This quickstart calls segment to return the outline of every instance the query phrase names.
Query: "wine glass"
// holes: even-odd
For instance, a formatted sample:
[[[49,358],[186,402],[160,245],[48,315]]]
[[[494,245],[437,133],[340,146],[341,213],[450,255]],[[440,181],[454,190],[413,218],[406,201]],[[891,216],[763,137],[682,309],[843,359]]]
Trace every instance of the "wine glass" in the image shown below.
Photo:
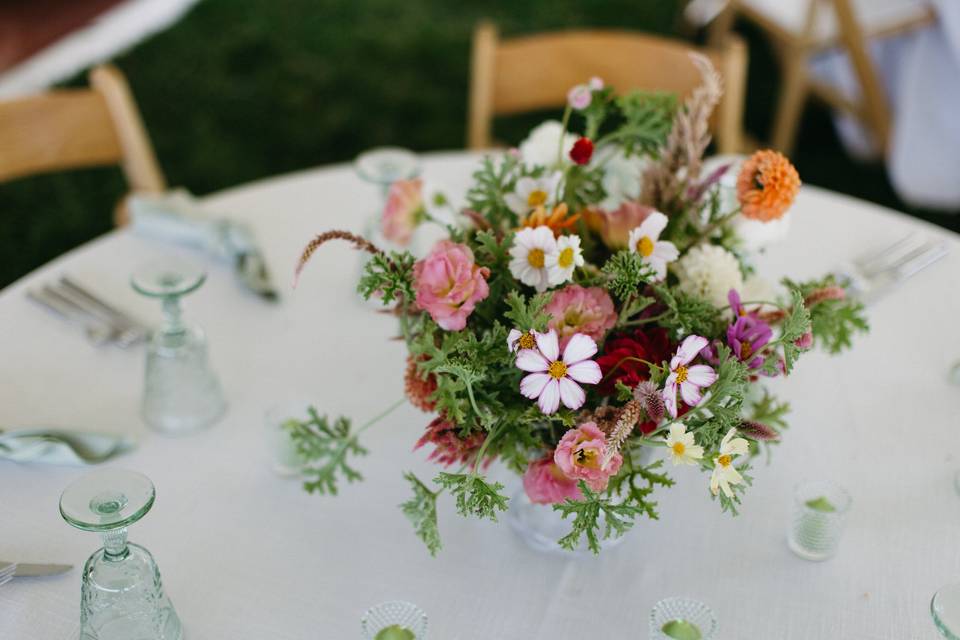
[[[180,640],[182,635],[181,623],[169,599],[163,590],[159,571],[151,554],[141,546],[127,542],[127,527],[142,518],[151,508],[155,499],[154,485],[146,476],[133,471],[106,469],[86,474],[68,486],[60,497],[60,513],[67,522],[78,529],[100,533],[104,545],[87,560],[82,574],[80,640]]]
[[[397,147],[378,147],[361,153],[354,161],[354,168],[358,176],[365,181],[372,183],[380,187],[382,197],[385,200],[391,184],[396,181],[414,178],[420,171],[419,162],[415,153],[409,150]]]
[[[960,640],[960,583],[955,583],[942,588],[935,593],[930,606],[932,618],[941,636],[950,640]]]
[[[205,281],[206,275],[202,269],[185,263],[162,261],[147,266],[137,271],[132,278],[132,287],[143,295],[161,300],[164,319],[161,327],[151,337],[147,352],[144,393],[142,403],[142,414],[148,425],[164,434],[177,435],[192,432],[216,422],[225,412],[226,404],[218,378],[209,365],[206,339],[201,329],[183,323],[180,298],[197,290]]]

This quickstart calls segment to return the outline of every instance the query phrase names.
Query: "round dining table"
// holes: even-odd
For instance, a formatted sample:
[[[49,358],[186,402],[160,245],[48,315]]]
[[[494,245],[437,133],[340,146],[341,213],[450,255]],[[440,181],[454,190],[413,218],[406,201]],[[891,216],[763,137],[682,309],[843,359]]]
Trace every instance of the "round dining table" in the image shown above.
[[[103,464],[145,473],[156,484],[156,505],[128,534],[153,553],[189,640],[344,640],[360,637],[360,617],[369,606],[394,598],[415,603],[428,614],[430,639],[442,640],[646,639],[651,608],[661,598],[683,595],[709,604],[719,622],[719,639],[936,639],[929,612],[932,593],[945,584],[960,581],[960,500],[952,481],[960,463],[960,387],[950,384],[947,373],[960,356],[960,245],[959,236],[881,207],[807,185],[796,199],[789,236],[756,259],[757,272],[767,279],[816,277],[863,253],[914,232],[949,243],[950,255],[869,306],[870,334],[857,336],[852,350],[837,358],[817,351],[802,358],[792,376],[771,381],[772,390],[791,402],[790,426],[768,460],[759,457],[739,516],[724,514],[708,492],[708,476],[691,467],[667,467],[677,486],[658,490],[659,520],[639,520],[623,544],[596,557],[572,558],[533,551],[505,524],[461,518],[448,498],[439,500],[439,526],[445,547],[432,558],[397,506],[410,496],[405,470],[429,481],[439,469],[413,446],[432,417],[406,404],[363,434],[362,482],[340,485],[339,496],[308,495],[297,479],[276,475],[264,414],[295,397],[314,403],[321,413],[366,421],[402,398],[405,351],[393,318],[358,300],[355,289],[363,258],[344,244],[331,243],[317,252],[294,289],[292,275],[301,250],[314,234],[333,228],[363,232],[380,204],[381,193],[357,177],[350,165],[335,165],[263,180],[204,197],[201,205],[210,212],[244,222],[254,230],[282,296],[272,304],[243,289],[228,265],[197,252],[119,228],[66,254],[0,291],[0,428],[44,426],[127,435],[137,440],[136,449]],[[186,319],[203,327],[230,407],[218,424],[193,435],[171,438],[147,429],[140,416],[145,350],[92,346],[77,329],[27,300],[27,290],[67,274],[140,319],[158,322],[160,306],[130,289],[131,272],[158,257],[204,264],[209,280],[184,301]],[[82,564],[100,543],[95,535],[71,529],[57,512],[61,490],[89,469],[0,461],[0,558],[16,561],[72,563],[76,568],[60,577],[15,578],[0,588],[0,638],[7,640],[74,640],[78,635]],[[847,489],[853,500],[837,556],[821,563],[802,560],[789,550],[786,540],[797,482],[830,479]],[[422,174],[461,203],[481,155],[453,152],[422,155]],[[492,472],[513,490],[519,481],[495,467]]]

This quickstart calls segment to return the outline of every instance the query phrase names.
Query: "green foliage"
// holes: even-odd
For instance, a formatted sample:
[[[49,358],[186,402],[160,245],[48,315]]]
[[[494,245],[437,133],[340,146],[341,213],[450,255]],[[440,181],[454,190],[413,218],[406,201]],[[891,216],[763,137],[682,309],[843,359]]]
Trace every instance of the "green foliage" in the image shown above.
[[[499,492],[505,487],[499,482],[490,484],[481,476],[474,474],[468,474],[441,472],[433,481],[450,492],[455,498],[458,513],[464,517],[471,516],[497,521],[497,511],[506,511],[509,499]]]
[[[828,300],[820,302],[809,309],[815,343],[824,347],[829,353],[834,354],[852,346],[853,335],[857,333],[865,333],[870,329],[862,303],[848,296],[842,300]],[[834,276],[830,275],[823,278],[799,283],[784,278],[783,285],[805,297],[814,291],[827,287],[839,286]]]
[[[411,485],[414,494],[411,498],[400,505],[402,511],[412,524],[416,534],[426,545],[431,555],[435,556],[442,547],[437,520],[436,501],[438,493],[433,492],[412,473],[408,472],[403,476]]]
[[[811,327],[810,313],[804,306],[803,297],[798,290],[793,290],[790,311],[780,326],[780,335],[766,346],[768,353],[763,362],[762,370],[769,375],[777,375],[781,360],[779,355],[782,351],[782,360],[784,369],[787,374],[791,373],[795,363],[802,351],[796,343]]]
[[[386,305],[396,300],[405,301],[410,301],[414,299],[413,281],[413,268],[415,260],[414,256],[407,251],[373,255],[365,264],[362,276],[357,287],[358,292],[366,299],[379,292],[381,296],[381,302]]]
[[[677,99],[674,94],[658,92],[643,92],[635,91],[618,97],[616,102],[625,120],[625,124],[614,136],[622,144],[627,155],[640,154],[655,156],[663,145],[671,129],[673,118],[677,108]]]
[[[665,328],[677,337],[685,336],[693,334],[705,336],[714,336],[722,334],[726,322],[720,311],[713,304],[706,300],[669,287],[662,283],[655,283],[654,287],[658,300],[668,308],[658,319],[658,324]]]
[[[643,512],[643,508],[630,504],[617,504],[593,491],[581,480],[578,484],[584,497],[582,501],[575,501],[568,498],[565,502],[553,505],[553,509],[561,514],[565,520],[570,514],[574,516],[571,532],[557,541],[563,548],[574,550],[582,537],[586,537],[588,547],[595,555],[600,553],[600,540],[621,536],[633,526],[635,517]]]
[[[752,405],[751,410],[751,420],[762,423],[771,427],[778,431],[785,430],[788,426],[785,418],[790,410],[789,402],[781,401],[765,388],[763,388],[763,396]]]
[[[473,182],[467,194],[468,206],[484,216],[495,228],[516,227],[519,223],[518,218],[505,203],[504,194],[511,191],[517,177],[518,160],[511,155],[503,154],[495,159],[490,156],[485,157],[481,167],[473,175]]]
[[[675,482],[664,473],[659,471],[663,465],[663,460],[658,460],[646,466],[635,466],[632,459],[633,451],[624,451],[625,464],[622,471],[610,479],[608,490],[610,496],[616,496],[625,504],[633,505],[640,509],[643,514],[652,519],[658,519],[657,502],[648,499],[657,486],[668,487],[674,486]]]
[[[607,116],[612,102],[614,98],[614,89],[611,87],[605,87],[598,91],[593,91],[591,101],[587,108],[580,112],[584,119],[584,136],[592,140],[596,140],[598,136],[600,128]]]
[[[656,274],[652,267],[642,262],[642,258],[638,253],[622,250],[613,254],[601,268],[607,279],[605,287],[620,300],[624,300],[638,292],[641,287],[652,281]]]
[[[745,364],[741,362],[725,344],[717,344],[716,348],[719,364],[715,368],[718,377],[714,384],[706,389],[707,394],[699,405],[678,419],[696,433],[697,442],[708,450],[717,449],[722,438],[730,429],[739,425],[742,419],[742,409],[749,382],[750,373]]]
[[[589,205],[602,201],[607,195],[602,185],[604,170],[599,166],[584,166],[574,165],[567,170],[564,186],[563,201],[568,205],[569,211],[579,211]]]
[[[535,295],[529,299],[515,290],[509,293],[506,299],[508,310],[503,313],[505,318],[512,321],[513,327],[523,331],[534,330],[544,332],[550,317],[544,310],[552,297],[551,293],[542,293]]]
[[[338,482],[341,476],[349,482],[362,480],[363,476],[348,463],[348,456],[363,456],[367,454],[367,450],[359,444],[355,434],[351,433],[351,421],[344,417],[338,417],[331,423],[326,416],[320,416],[313,407],[308,407],[308,420],[303,421],[293,418],[288,419],[282,426],[286,430],[294,444],[298,453],[307,464],[303,474],[311,478],[304,482],[304,489],[311,493],[329,494],[336,495],[338,491]]]

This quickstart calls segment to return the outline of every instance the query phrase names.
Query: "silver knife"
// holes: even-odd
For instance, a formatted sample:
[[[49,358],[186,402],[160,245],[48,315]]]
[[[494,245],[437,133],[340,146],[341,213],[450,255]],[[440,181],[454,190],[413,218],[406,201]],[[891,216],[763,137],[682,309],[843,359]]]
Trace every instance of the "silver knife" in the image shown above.
[[[73,565],[63,564],[44,564],[16,563],[0,560],[0,570],[11,565],[15,565],[14,577],[34,577],[58,575],[68,572],[73,568]]]

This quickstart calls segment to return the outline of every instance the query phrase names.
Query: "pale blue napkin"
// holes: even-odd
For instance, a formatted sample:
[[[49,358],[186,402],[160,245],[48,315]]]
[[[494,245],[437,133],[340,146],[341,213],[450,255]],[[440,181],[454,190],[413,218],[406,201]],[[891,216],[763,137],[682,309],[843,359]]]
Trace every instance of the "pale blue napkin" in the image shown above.
[[[40,463],[62,465],[81,466],[100,463],[134,448],[135,443],[132,439],[120,436],[83,432],[69,431],[51,428],[30,428],[6,431],[0,431],[0,458],[23,463]]]

